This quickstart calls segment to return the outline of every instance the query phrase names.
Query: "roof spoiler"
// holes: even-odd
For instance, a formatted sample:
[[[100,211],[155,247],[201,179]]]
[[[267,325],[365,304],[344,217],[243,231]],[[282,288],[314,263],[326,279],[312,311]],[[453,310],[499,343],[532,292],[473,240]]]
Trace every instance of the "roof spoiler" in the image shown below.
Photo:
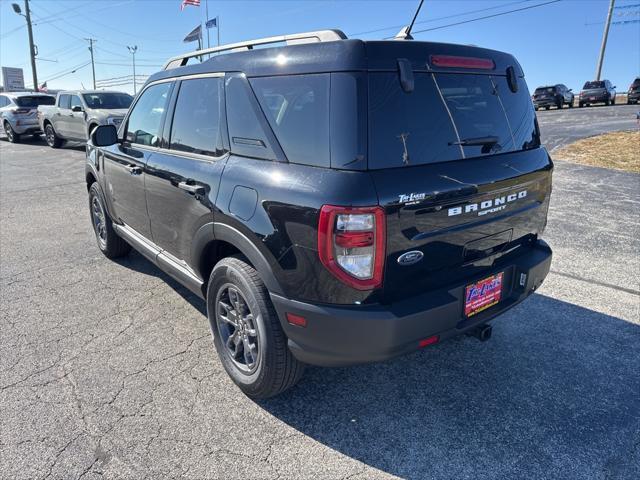
[[[186,65],[190,58],[216,53],[235,51],[244,51],[253,49],[256,46],[284,42],[288,45],[343,40],[348,38],[342,31],[335,29],[315,31],[269,37],[224,45],[199,50],[187,53],[170,58],[164,66],[162,70],[166,70]]]

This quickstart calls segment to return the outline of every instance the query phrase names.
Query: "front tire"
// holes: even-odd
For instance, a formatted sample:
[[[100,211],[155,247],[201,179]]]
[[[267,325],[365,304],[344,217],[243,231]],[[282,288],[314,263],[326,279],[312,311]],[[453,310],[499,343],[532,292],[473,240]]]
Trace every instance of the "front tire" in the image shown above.
[[[4,121],[4,128],[7,139],[10,143],[20,143],[21,137],[21,136],[14,131],[12,127],[8,121]]]
[[[52,148],[58,148],[63,145],[63,140],[58,137],[53,127],[50,123],[47,123],[45,127],[45,136],[47,144]]]
[[[210,276],[207,294],[207,312],[214,339],[214,344],[223,367],[234,382],[247,396],[258,399],[272,397],[283,392],[297,383],[302,376],[305,366],[293,356],[287,345],[287,340],[266,288],[256,270],[242,257],[227,257],[217,263]]]
[[[89,189],[89,198],[90,214],[94,231],[99,248],[106,257],[113,259],[127,255],[131,251],[131,246],[123,239],[116,234],[111,220],[106,210],[103,196],[100,188],[97,182],[94,182]]]

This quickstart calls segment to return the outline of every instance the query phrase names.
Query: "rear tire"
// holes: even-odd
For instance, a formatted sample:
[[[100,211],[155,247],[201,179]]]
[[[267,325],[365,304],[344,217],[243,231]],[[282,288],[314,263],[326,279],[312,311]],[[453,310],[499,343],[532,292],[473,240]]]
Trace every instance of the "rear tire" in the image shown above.
[[[12,127],[8,121],[4,121],[4,128],[7,139],[10,143],[20,143],[21,138],[20,134],[18,134],[14,131]]]
[[[550,105],[549,107],[548,105],[544,107],[546,109],[544,110],[549,110],[550,109]]]
[[[52,148],[58,148],[63,145],[63,140],[58,137],[53,127],[50,123],[47,123],[45,127],[45,137],[48,145]]]
[[[90,214],[94,231],[99,248],[106,257],[112,259],[118,258],[126,255],[131,251],[131,246],[123,239],[116,234],[111,220],[106,210],[103,196],[100,188],[97,182],[94,182],[89,189],[89,200]]]
[[[304,365],[293,356],[287,345],[287,340],[264,283],[254,268],[242,256],[225,258],[216,264],[210,276],[207,294],[207,311],[214,340],[214,344],[223,367],[234,382],[247,396],[258,399],[271,397],[280,394],[297,383],[304,373]]]
[[[558,109],[562,109],[563,107],[564,100],[562,99],[561,99],[557,101],[556,105]]]

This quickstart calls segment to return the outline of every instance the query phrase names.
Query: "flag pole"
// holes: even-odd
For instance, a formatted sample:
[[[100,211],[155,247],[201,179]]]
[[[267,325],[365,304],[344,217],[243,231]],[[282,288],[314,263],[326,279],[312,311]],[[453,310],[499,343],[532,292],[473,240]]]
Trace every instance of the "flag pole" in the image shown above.
[[[206,11],[205,12],[206,18],[205,22],[208,22],[209,21],[208,4],[208,0],[205,0],[205,7]],[[210,39],[209,28],[207,28],[207,47],[210,48]],[[206,27],[206,23],[205,24]]]
[[[217,36],[217,45],[219,48],[220,44],[220,20],[219,16],[220,15],[216,16],[216,20]]]

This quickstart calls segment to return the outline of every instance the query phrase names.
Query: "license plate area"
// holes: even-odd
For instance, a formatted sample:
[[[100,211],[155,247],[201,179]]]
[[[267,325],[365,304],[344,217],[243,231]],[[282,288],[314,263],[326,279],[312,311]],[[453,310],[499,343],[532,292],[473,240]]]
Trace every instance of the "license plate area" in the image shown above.
[[[465,289],[464,314],[467,318],[479,313],[499,303],[502,297],[504,282],[504,272],[500,272],[469,285]]]

